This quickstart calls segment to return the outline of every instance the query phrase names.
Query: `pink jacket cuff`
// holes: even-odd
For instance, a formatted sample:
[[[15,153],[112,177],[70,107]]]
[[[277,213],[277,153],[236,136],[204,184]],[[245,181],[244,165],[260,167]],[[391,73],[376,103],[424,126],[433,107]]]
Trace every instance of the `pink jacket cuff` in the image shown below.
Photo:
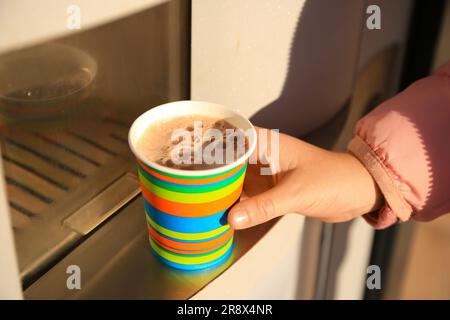
[[[365,166],[371,174],[381,191],[384,197],[386,205],[378,212],[369,213],[363,216],[369,224],[379,229],[385,228],[399,221],[406,221],[410,218],[412,210],[411,206],[407,203],[397,187],[392,173],[386,167],[371,147],[364,142],[360,137],[356,136],[349,144],[348,148]]]
[[[397,222],[404,222],[411,218],[422,221],[432,220],[441,215],[450,212],[450,149],[447,144],[450,134],[450,61],[432,75],[416,82],[399,94],[383,103],[359,121],[355,129],[355,136],[349,144],[348,149],[363,163],[378,185],[385,201],[383,208],[377,212],[369,213],[363,217],[376,228],[385,228]]]

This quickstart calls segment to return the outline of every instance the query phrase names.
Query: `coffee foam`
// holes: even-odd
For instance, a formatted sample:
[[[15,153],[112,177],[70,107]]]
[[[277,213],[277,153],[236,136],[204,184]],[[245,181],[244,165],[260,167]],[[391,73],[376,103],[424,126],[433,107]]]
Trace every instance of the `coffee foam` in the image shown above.
[[[201,170],[219,167],[230,163],[236,160],[244,154],[248,149],[248,140],[243,130],[237,128],[225,119],[214,118],[201,115],[188,115],[186,116],[174,117],[162,120],[155,123],[148,127],[137,141],[136,147],[139,152],[144,158],[170,168],[189,170]]]

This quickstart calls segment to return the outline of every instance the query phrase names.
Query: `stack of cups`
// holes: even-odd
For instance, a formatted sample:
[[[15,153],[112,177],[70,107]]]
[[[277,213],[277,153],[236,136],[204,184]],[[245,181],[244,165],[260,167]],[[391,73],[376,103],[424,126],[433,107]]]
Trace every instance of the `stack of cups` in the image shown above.
[[[196,270],[211,267],[225,262],[231,255],[233,244],[233,230],[227,222],[227,212],[240,198],[248,160],[256,145],[256,131],[250,122],[243,116],[225,107],[211,103],[195,101],[180,101],[166,104],[150,109],[135,120],[129,132],[129,144],[137,159],[137,164],[146,214],[150,245],[153,251],[160,260],[170,266],[185,270]],[[249,142],[245,154],[234,162],[218,167],[202,170],[185,170],[166,167],[143,157],[136,148],[136,143],[147,128],[160,121],[187,115],[196,115],[226,120],[232,125],[245,131]]]

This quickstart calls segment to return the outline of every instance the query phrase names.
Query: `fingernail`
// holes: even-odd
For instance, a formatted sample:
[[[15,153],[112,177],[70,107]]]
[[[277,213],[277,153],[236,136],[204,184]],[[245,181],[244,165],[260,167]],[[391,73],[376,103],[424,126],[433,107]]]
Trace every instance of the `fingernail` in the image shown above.
[[[239,210],[233,213],[232,216],[232,221],[231,225],[236,229],[238,229],[244,227],[245,227],[248,222],[248,214],[243,210],[239,209]]]

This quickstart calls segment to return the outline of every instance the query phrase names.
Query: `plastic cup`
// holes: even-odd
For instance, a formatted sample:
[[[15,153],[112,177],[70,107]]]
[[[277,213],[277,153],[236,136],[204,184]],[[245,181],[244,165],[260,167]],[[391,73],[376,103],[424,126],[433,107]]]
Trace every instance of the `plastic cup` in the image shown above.
[[[177,101],[152,108],[137,118],[132,125],[129,132],[129,145],[137,160],[137,171],[139,176],[145,209],[145,214],[149,235],[150,247],[160,260],[171,267],[186,270],[198,270],[218,265],[226,261],[230,257],[233,246],[233,230],[227,222],[227,212],[240,198],[248,160],[256,146],[256,131],[252,124],[242,115],[226,107],[213,103],[197,101]],[[231,163],[218,167],[202,170],[185,170],[166,167],[143,157],[136,148],[136,143],[148,127],[162,120],[184,115],[197,115],[227,120],[231,124],[247,132],[248,149],[243,156]]]

